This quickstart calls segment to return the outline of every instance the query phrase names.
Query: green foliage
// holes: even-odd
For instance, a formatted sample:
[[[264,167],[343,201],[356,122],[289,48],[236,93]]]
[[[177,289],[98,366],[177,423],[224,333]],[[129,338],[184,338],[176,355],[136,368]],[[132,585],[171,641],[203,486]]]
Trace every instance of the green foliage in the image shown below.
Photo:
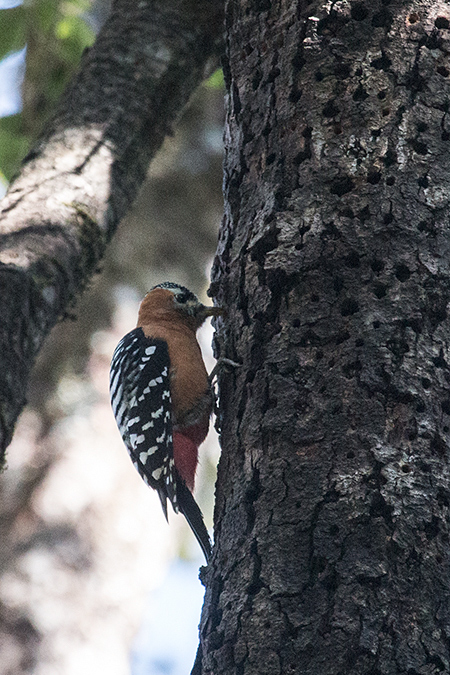
[[[22,116],[19,114],[0,119],[0,174],[9,181],[16,171],[17,171],[20,159],[24,157],[29,147],[29,138],[22,133]]]
[[[26,12],[22,6],[16,8],[0,10],[0,60],[13,51],[18,51],[24,47],[26,38]]]
[[[0,119],[0,172],[10,179],[18,169],[20,161],[52,112],[67,83],[77,66],[85,48],[93,44],[95,36],[93,31],[86,21],[86,15],[91,5],[90,0],[26,0],[23,6],[7,10],[0,10],[0,59],[12,52],[27,46],[26,72],[23,87],[24,110],[22,114]]]
[[[204,83],[204,87],[212,89],[224,89],[224,82],[223,71],[219,67]]]

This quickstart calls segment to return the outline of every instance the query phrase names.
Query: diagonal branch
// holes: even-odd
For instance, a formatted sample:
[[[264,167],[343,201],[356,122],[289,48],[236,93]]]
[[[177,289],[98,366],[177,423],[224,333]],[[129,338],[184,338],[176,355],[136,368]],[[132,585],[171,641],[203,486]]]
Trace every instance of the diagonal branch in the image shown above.
[[[112,234],[132,203],[145,176],[148,165],[194,90],[217,59],[222,47],[222,4],[212,0],[115,0],[110,16],[93,47],[85,52],[80,69],[64,96],[54,118],[24,162],[22,172],[11,185],[0,213],[0,412],[0,454],[4,452],[11,439],[15,422],[24,404],[28,376],[36,355],[47,333],[82,289],[95,269]]]

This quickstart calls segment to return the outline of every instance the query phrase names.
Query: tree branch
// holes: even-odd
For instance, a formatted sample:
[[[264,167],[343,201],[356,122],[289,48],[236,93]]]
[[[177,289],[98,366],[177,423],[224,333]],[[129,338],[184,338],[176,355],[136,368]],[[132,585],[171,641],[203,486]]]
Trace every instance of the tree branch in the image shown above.
[[[0,314],[3,319],[0,331],[0,456],[10,442],[15,422],[24,404],[28,375],[45,336],[81,290],[95,269],[118,223],[132,203],[145,176],[148,165],[191,94],[220,54],[222,43],[222,4],[212,0],[116,0],[110,16],[93,47],[84,54],[80,70],[65,94],[55,116],[34,148],[25,159],[22,172],[11,185],[0,213]]]

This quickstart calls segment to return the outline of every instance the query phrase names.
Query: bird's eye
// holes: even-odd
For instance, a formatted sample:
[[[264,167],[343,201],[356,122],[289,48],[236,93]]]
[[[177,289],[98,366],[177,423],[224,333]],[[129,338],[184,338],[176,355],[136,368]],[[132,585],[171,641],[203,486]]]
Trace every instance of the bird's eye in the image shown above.
[[[187,293],[181,292],[183,293],[177,293],[175,297],[177,302],[183,304],[187,302],[189,298],[189,296]]]

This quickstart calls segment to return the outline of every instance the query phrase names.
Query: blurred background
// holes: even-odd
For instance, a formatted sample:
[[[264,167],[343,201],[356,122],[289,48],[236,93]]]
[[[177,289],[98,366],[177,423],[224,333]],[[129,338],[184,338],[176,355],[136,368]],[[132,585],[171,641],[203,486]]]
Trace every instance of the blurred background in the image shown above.
[[[195,657],[203,589],[198,579],[198,568],[203,562],[201,552],[183,518],[170,513],[170,527],[165,521],[157,495],[145,486],[130,462],[110,410],[108,391],[109,360],[120,337],[135,326],[139,301],[150,287],[167,279],[185,284],[204,299],[221,216],[223,93],[221,73],[217,72],[200,88],[186,110],[175,136],[168,140],[154,162],[132,213],[122,222],[98,274],[74,310],[73,317],[58,325],[46,342],[29,387],[29,403],[20,420],[7,457],[7,469],[0,477],[0,675],[188,675]],[[81,0],[0,0],[0,195],[4,191],[77,66],[82,50],[91,44],[108,11],[108,2]],[[211,530],[215,471],[218,454],[217,439],[212,431],[203,447],[195,492]],[[209,325],[199,334],[209,369],[213,363],[210,348],[212,330]]]

